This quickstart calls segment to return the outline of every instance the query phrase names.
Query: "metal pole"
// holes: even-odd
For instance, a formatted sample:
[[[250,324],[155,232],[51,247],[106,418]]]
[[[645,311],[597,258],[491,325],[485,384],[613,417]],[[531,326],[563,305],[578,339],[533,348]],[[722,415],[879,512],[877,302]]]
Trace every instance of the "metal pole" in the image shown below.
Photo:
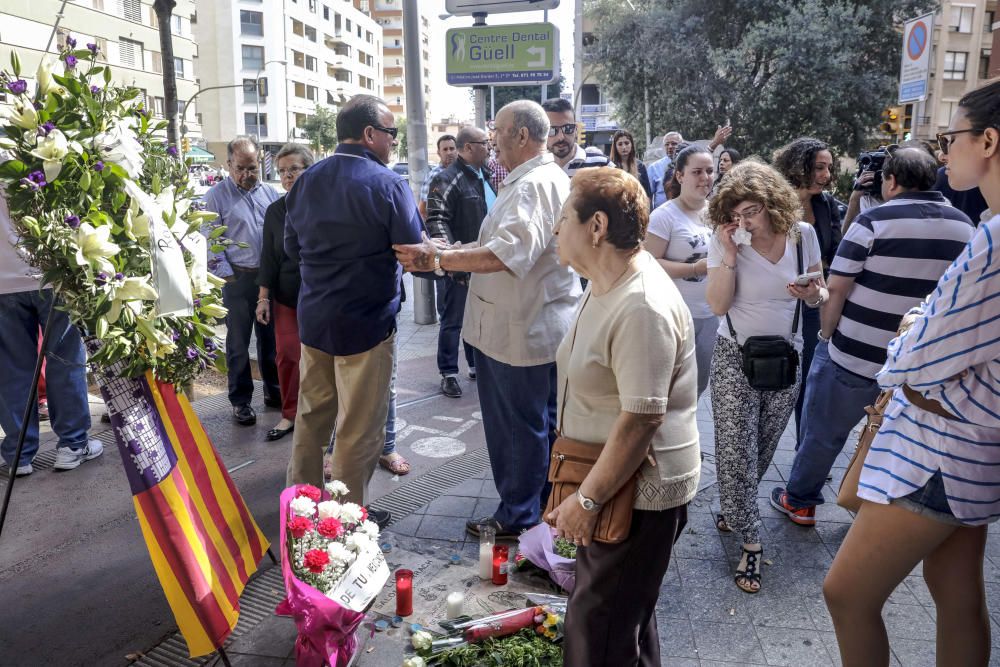
[[[59,24],[64,17],[64,10],[69,0],[63,0],[59,10],[56,15],[56,19],[53,26],[45,51],[47,53],[51,47],[54,38],[57,32]]]
[[[485,100],[486,86],[474,86],[474,93],[475,121],[475,126],[481,128],[485,128],[486,124],[486,107]],[[474,21],[473,26],[486,26],[486,13],[479,12],[473,14]]]
[[[0,534],[1,536],[8,510],[17,469],[31,417],[37,409],[36,403],[38,386],[42,367],[56,309],[55,305],[56,295],[53,290],[51,298],[52,299],[44,328],[38,356],[26,404],[13,458],[10,463],[9,476],[0,513]]]
[[[495,105],[495,87],[491,85],[490,88],[490,120],[495,119],[496,114]],[[482,130],[486,126],[480,126]]]
[[[583,19],[584,15],[583,6],[583,0],[576,0],[574,11],[574,86],[575,90],[574,99],[574,110],[576,118],[580,118],[580,101],[581,97],[580,93],[584,79],[583,69],[584,64],[583,43]]]
[[[547,98],[548,100],[548,84],[546,83],[541,86],[541,101],[543,104]],[[548,24],[548,11],[547,9],[543,11],[543,22]],[[555,52],[553,56],[556,60],[559,58],[559,54]]]
[[[420,14],[417,0],[403,0],[403,42],[407,124],[408,160],[411,188],[417,197],[428,171],[426,113],[424,98],[421,58]],[[414,321],[419,325],[436,323],[435,292],[433,281],[414,276]]]

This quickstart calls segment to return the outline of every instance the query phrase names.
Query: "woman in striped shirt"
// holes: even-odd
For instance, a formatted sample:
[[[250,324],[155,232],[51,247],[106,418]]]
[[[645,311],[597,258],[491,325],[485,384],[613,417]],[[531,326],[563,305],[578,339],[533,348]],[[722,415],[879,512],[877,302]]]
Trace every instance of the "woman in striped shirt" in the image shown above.
[[[889,665],[889,648],[880,609],[893,591],[922,560],[924,577],[936,605],[938,664],[987,665],[990,651],[990,624],[983,581],[983,562],[988,523],[1000,518],[1000,237],[999,214],[981,225],[959,258],[950,266],[913,320],[912,326],[889,345],[887,362],[877,377],[882,388],[895,390],[882,425],[864,463],[858,493],[865,500],[825,580],[824,593],[835,627],[844,665]],[[958,192],[979,186],[993,212],[1000,208],[1000,83],[992,83],[967,94],[960,102],[949,131],[937,136],[942,150],[949,155],[949,183]]]

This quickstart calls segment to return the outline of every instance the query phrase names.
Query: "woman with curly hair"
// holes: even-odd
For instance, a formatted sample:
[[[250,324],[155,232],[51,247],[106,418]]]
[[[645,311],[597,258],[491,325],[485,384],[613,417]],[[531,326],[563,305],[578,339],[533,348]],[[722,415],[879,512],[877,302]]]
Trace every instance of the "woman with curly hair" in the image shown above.
[[[842,221],[837,201],[826,189],[832,183],[834,171],[834,158],[827,144],[817,139],[805,137],[796,139],[774,153],[774,166],[795,189],[802,209],[802,220],[811,225],[816,233],[822,255],[822,269],[825,277],[834,258],[842,237]],[[807,309],[802,324],[804,343],[802,354],[802,377],[807,378],[820,330],[820,318],[818,309]],[[797,441],[801,418],[804,392],[800,393],[795,406]]]
[[[715,315],[722,317],[712,361],[710,384],[715,428],[716,463],[720,489],[721,513],[716,518],[717,527],[724,532],[737,531],[742,535],[742,555],[735,577],[736,585],[749,594],[761,590],[761,520],[757,503],[757,489],[785,429],[799,392],[801,372],[795,353],[802,350],[801,318],[802,302],[814,309],[828,297],[822,277],[802,286],[794,284],[799,274],[819,271],[822,263],[817,235],[812,225],[800,222],[799,200],[794,190],[776,170],[760,162],[747,160],[733,167],[709,205],[709,219],[714,232],[708,251],[707,302]],[[744,354],[752,351],[763,337],[770,337],[770,347],[781,347],[778,376],[756,373],[774,364],[744,363]]]
[[[613,136],[610,157],[612,163],[637,178],[644,189],[648,197],[652,198],[652,189],[647,170],[646,165],[636,157],[633,135],[626,130],[619,130]]]

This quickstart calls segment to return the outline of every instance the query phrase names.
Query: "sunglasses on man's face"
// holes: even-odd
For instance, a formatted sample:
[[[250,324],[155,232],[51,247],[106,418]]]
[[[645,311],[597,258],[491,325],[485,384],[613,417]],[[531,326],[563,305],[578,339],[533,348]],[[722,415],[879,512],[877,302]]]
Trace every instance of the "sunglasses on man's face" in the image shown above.
[[[939,133],[936,136],[940,148],[943,155],[948,155],[951,144],[953,144],[955,140],[952,136],[967,133],[982,133],[984,130],[969,128],[971,129],[956,130]]]
[[[567,136],[575,135],[577,131],[577,126],[574,122],[569,124],[551,126],[547,135],[554,138],[560,131]]]
[[[399,131],[397,127],[384,127],[377,125],[371,125],[375,129],[384,132],[391,136],[394,140],[397,136]]]

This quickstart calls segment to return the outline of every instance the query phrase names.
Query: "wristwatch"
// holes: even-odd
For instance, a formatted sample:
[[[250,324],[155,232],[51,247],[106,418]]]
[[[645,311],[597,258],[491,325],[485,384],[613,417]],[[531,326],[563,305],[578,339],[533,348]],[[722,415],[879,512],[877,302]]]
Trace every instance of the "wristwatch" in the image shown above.
[[[444,276],[445,272],[441,266],[441,260],[443,253],[439,251],[435,253],[433,261],[433,271],[436,275],[440,276]]]
[[[582,495],[578,489],[576,493],[579,504],[585,511],[592,512],[599,511],[602,507],[604,505]]]
[[[821,328],[817,333],[817,337],[819,342],[828,343],[830,342],[830,338],[823,337],[823,333]]]

